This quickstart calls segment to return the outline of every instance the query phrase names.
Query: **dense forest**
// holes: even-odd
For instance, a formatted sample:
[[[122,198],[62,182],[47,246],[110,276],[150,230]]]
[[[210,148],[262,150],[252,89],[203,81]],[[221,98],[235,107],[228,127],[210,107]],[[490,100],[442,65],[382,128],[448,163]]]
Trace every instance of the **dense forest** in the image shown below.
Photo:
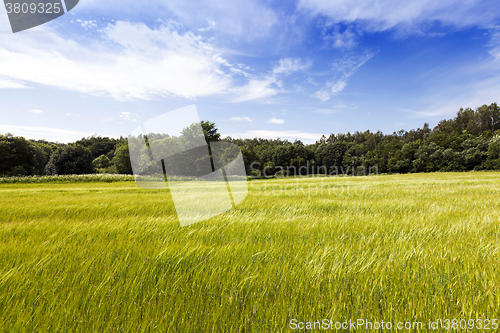
[[[472,109],[460,109],[455,118],[441,121],[432,130],[426,122],[423,127],[407,131],[403,130],[389,134],[368,131],[324,136],[314,144],[306,145],[299,140],[294,142],[278,139],[271,140],[258,138],[250,139],[221,138],[214,123],[203,120],[202,125],[207,141],[225,141],[234,143],[241,147],[248,175],[257,176],[261,175],[272,176],[276,174],[286,175],[326,173],[331,174],[341,174],[348,170],[375,170],[380,173],[399,173],[445,171],[500,170],[500,108],[495,103]],[[42,140],[31,140],[7,134],[0,136],[0,176],[106,173],[132,174],[130,163],[127,138],[116,139],[97,136],[87,137],[70,144],[53,143]],[[154,136],[148,136],[150,141]]]

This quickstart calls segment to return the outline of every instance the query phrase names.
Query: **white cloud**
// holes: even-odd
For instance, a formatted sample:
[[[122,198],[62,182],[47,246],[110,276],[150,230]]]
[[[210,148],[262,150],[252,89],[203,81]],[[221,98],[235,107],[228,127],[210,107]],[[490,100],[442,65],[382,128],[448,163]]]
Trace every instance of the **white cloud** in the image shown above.
[[[495,46],[495,47],[489,50],[490,55],[497,61],[499,61],[500,59],[500,46]]]
[[[346,57],[338,60],[339,61],[334,62],[333,67],[332,65],[333,70],[338,71],[342,73],[351,75],[376,54],[374,53],[367,53],[362,55]]]
[[[498,28],[492,32],[491,41],[489,47],[490,47],[489,54],[493,57],[495,62],[500,63],[500,29]]]
[[[293,73],[293,72],[302,71],[311,67],[312,66],[312,62],[308,60],[309,61],[304,62],[299,58],[282,58],[279,62],[278,66],[273,69],[273,74],[282,74],[287,75]]]
[[[244,131],[246,132],[223,134],[222,137],[229,136],[236,138],[252,138],[275,139],[279,138],[286,139],[293,142],[296,138],[308,144],[313,143],[321,138],[322,134],[316,133],[311,133],[293,130],[280,131],[256,130]]]
[[[233,121],[244,121],[251,122],[254,120],[248,117],[231,117],[230,119]]]
[[[315,15],[326,15],[335,23],[351,23],[355,22],[368,31],[384,31],[399,26],[407,33],[415,32],[421,33],[419,26],[426,23],[437,21],[447,25],[461,28],[475,26],[487,27],[495,24],[500,15],[500,6],[498,1],[469,0],[409,0],[405,1],[395,0],[361,0],[357,1],[347,0],[300,0],[298,7]]]
[[[0,77],[0,89],[23,89],[28,88],[28,87],[20,83],[14,81],[10,79],[7,79]]]
[[[44,112],[41,110],[35,109],[30,111],[33,113],[38,114],[40,114]]]
[[[147,5],[140,1],[128,0],[114,1],[86,0],[79,3],[78,9],[80,13],[93,13],[97,12],[101,15],[109,17],[126,17],[130,20],[140,20],[146,17],[175,17],[184,27],[193,31],[207,28],[207,18],[217,22],[213,26],[209,23],[210,30],[219,35],[223,35],[225,39],[229,37],[244,38],[251,41],[268,36],[272,31],[273,26],[280,23],[278,16],[265,1],[227,0],[194,0],[190,1],[178,0],[148,0]]]
[[[428,75],[423,83],[427,88],[424,94],[421,95],[419,105],[411,108],[400,108],[400,111],[407,112],[418,118],[431,118],[437,120],[455,117],[457,112],[460,108],[475,108],[485,104],[500,103],[500,58],[496,58],[493,51],[489,50],[492,57],[487,57],[483,59],[477,59],[471,62],[459,65],[453,65],[440,68],[439,72]],[[488,46],[493,48],[500,44],[500,34],[493,33],[492,43]]]
[[[330,108],[310,108],[311,112],[315,113],[326,114],[330,114],[340,112],[343,110],[349,109],[352,110],[358,108],[354,105],[350,105],[338,104],[340,105],[335,105]]]
[[[76,22],[77,22],[86,30],[93,29],[97,27],[97,21],[95,20],[85,20],[77,19]]]
[[[345,79],[341,79],[331,86],[331,90],[330,88],[331,94],[333,94],[334,95],[342,91],[347,85],[347,83]]]
[[[315,86],[317,86],[320,84],[316,82],[315,81],[312,77],[308,77],[305,81],[307,83],[311,84]]]
[[[58,142],[64,143],[73,142],[82,138],[87,137],[93,134],[88,132],[67,130],[55,128],[43,127],[21,126],[2,124],[0,124],[0,133],[11,133],[17,136],[22,136],[28,139],[44,139],[49,141]]]
[[[404,110],[414,114],[418,117],[426,118],[433,117],[438,117],[441,119],[444,117],[450,118],[454,117],[460,108],[465,108],[469,107],[474,109],[484,104],[490,105],[488,104],[500,101],[500,81],[496,79],[492,80],[487,80],[478,84],[474,84],[467,87],[471,90],[469,91],[459,91],[452,97],[446,98],[440,97],[442,98],[435,97],[435,102],[429,102],[420,110]]]
[[[248,67],[242,66],[239,64],[235,66],[228,61],[226,59],[222,58],[220,54],[216,54],[211,58],[213,59],[218,63],[224,66],[230,70],[233,73],[240,75],[242,75],[247,78],[249,78],[252,76],[244,69],[249,69]]]
[[[102,39],[90,45],[84,45],[51,33],[41,35],[19,34],[0,40],[0,88],[24,88],[26,83],[33,83],[100,96],[110,97],[120,101],[143,99],[151,99],[157,96],[176,97],[194,99],[205,96],[226,95],[232,102],[242,102],[270,97],[284,91],[280,77],[309,68],[313,63],[296,58],[282,58],[269,74],[257,75],[249,73],[250,68],[243,64],[232,64],[217,51],[215,46],[207,42],[201,37],[191,32],[179,33],[174,23],[166,23],[153,30],[144,24],[119,21],[102,29]],[[236,84],[235,76],[243,77],[243,82]]]
[[[213,25],[212,29],[224,34],[236,36],[238,38],[245,36],[248,40],[252,40],[256,38],[267,36],[273,26],[279,22],[278,18],[274,11],[260,1],[230,0],[208,0],[210,1],[199,0],[189,1],[175,0],[173,1],[156,1],[154,2],[161,3],[180,18],[183,23],[191,25],[205,25],[206,17],[216,18],[217,24]]]
[[[319,90],[313,94],[313,96],[323,102],[327,101],[331,98],[332,94],[328,85],[326,86],[320,90]]]
[[[233,87],[232,92],[238,96],[231,101],[233,102],[241,102],[260,99],[270,97],[276,95],[279,91],[278,87],[279,87],[283,84],[274,77],[269,77],[262,79],[253,79],[248,82],[245,86],[234,88]]]
[[[476,68],[469,70],[463,69],[458,76],[453,76],[445,81],[440,81],[436,83],[441,89],[431,87],[426,95],[421,98],[421,108],[404,109],[400,110],[413,114],[417,117],[422,118],[439,117],[439,119],[455,117],[460,108],[475,108],[485,104],[490,104],[496,102],[500,102],[500,79],[499,70],[496,63],[492,61],[489,66],[484,66],[476,73],[473,72],[478,69]],[[479,80],[475,79],[477,73],[481,76],[487,73],[489,77]],[[446,85],[447,89],[441,87]]]
[[[207,19],[208,27],[206,27],[198,29],[198,30],[204,32],[202,31],[207,31],[211,30],[216,26],[216,22],[210,19]]]
[[[240,102],[265,98],[273,96],[283,91],[283,83],[280,79],[280,76],[285,76],[298,71],[302,71],[312,66],[312,62],[308,61],[305,62],[298,58],[281,58],[270,74],[262,78],[253,78],[244,86],[232,89],[232,92],[238,96],[232,100],[235,102]]]
[[[344,32],[340,32],[337,26],[331,34],[327,34],[324,38],[326,42],[327,46],[341,49],[345,49],[349,50],[358,44],[357,43],[358,36],[354,31],[353,33],[352,27],[347,28]]]
[[[284,124],[285,120],[284,122],[284,119],[270,118],[268,121],[268,123],[277,124]]]
[[[358,56],[353,56],[339,60],[333,65],[333,69],[335,73],[334,78],[326,83],[325,87],[324,87],[312,95],[323,102],[324,102],[330,99],[332,96],[337,94],[344,90],[347,85],[347,80],[363,65],[371,58],[374,56],[374,53],[369,53],[364,55]]]
[[[38,35],[23,34],[9,38],[0,39],[0,74],[7,78],[30,82],[96,95],[110,96],[118,100],[149,99],[156,95],[173,96],[193,99],[198,97],[225,93],[231,84],[231,77],[222,71],[220,63],[213,59],[214,52],[212,46],[203,42],[201,38],[191,33],[180,34],[170,26],[162,26],[154,31],[145,25],[126,22],[118,22],[114,25],[110,25],[103,31],[108,43],[104,46],[97,44],[85,47],[71,40],[66,40],[54,34]]]
[[[137,122],[140,117],[139,114],[135,113],[136,114],[129,112],[121,112],[120,116],[118,116],[124,120],[128,121]],[[107,119],[107,121],[113,120],[112,119],[112,118]]]

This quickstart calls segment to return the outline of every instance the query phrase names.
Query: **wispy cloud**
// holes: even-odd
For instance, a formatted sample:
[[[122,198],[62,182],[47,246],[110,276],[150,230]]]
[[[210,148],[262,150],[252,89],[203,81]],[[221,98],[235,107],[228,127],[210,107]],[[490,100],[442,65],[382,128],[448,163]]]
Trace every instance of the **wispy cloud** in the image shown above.
[[[34,109],[29,112],[31,112],[36,114],[40,114],[44,112],[42,110]]]
[[[335,105],[330,108],[309,108],[313,113],[328,114],[330,114],[340,112],[347,109],[350,110],[352,110],[358,108],[354,105],[353,105],[337,104],[339,105]]]
[[[369,53],[364,55],[358,56],[353,56],[342,59],[334,64],[332,68],[334,73],[334,78],[326,83],[325,87],[317,91],[313,96],[324,102],[328,100],[333,96],[343,91],[347,84],[348,79],[363,65],[370,59],[374,56],[374,53]]]
[[[489,54],[493,57],[495,62],[500,66],[500,27],[497,28],[492,30],[491,37],[491,41],[489,47],[490,47]]]
[[[303,61],[299,58],[281,58],[277,66],[273,69],[273,74],[282,74],[287,75],[295,72],[302,71],[311,67],[313,62],[309,61],[311,60]]]
[[[285,119],[271,118],[268,121],[268,123],[275,124],[284,124],[285,121],[283,120]]]
[[[244,121],[251,122],[254,120],[248,117],[231,117],[230,119],[233,121]]]
[[[28,139],[44,139],[50,141],[59,142],[64,143],[73,142],[82,138],[95,134],[87,132],[67,130],[56,128],[43,127],[21,126],[2,124],[0,124],[0,133],[12,133],[18,136],[22,136]]]
[[[211,30],[216,26],[216,22],[210,19],[207,19],[208,27],[206,27],[198,29],[198,31],[207,31]]]
[[[305,81],[307,83],[311,84],[315,86],[317,86],[320,84],[316,82],[312,77],[308,77]]]
[[[78,11],[85,14],[97,12],[99,16],[112,17],[127,17],[129,21],[139,20],[145,17],[175,17],[186,29],[194,31],[207,28],[207,18],[216,22],[213,26],[208,21],[208,30],[222,36],[226,39],[234,36],[252,41],[269,35],[275,25],[280,23],[280,18],[267,2],[259,0],[255,1],[235,0],[193,0],[188,2],[181,0],[149,0],[146,7],[143,2],[131,0],[111,1],[87,0],[79,2]]]
[[[97,21],[95,20],[86,20],[76,19],[76,23],[77,22],[86,30],[93,29],[97,27]]]
[[[461,0],[444,0],[440,1],[428,0],[410,0],[406,1],[392,0],[361,0],[357,1],[345,0],[330,1],[326,0],[300,0],[298,7],[314,15],[325,15],[334,23],[355,23],[366,31],[385,31],[396,27],[408,34],[414,32],[420,34],[426,23],[438,21],[445,25],[461,28],[474,26],[487,27],[495,24],[500,16],[500,3],[496,1],[472,0],[465,1]],[[485,8],[490,8],[486,12]]]
[[[352,27],[349,27],[342,32],[338,31],[341,29],[337,26],[336,26],[334,31],[330,33],[325,35],[324,38],[327,47],[332,47],[340,49],[344,49],[349,50],[353,48],[357,45],[357,41],[359,37],[353,30]]]
[[[160,96],[193,99],[205,96],[225,96],[234,103],[267,98],[284,91],[282,78],[293,73],[305,70],[313,65],[311,61],[297,58],[282,58],[268,74],[249,74],[250,68],[244,64],[233,64],[222,56],[215,46],[192,32],[179,33],[175,24],[166,23],[154,29],[140,23],[119,21],[102,28],[102,39],[92,44],[83,45],[55,34],[47,34],[42,44],[36,36],[25,34],[6,40],[0,40],[0,88],[24,88],[27,83],[35,83],[84,93],[96,96],[108,96],[120,101],[143,99],[150,99]],[[235,80],[239,75],[243,80]]]
[[[16,82],[11,79],[8,79],[0,77],[0,89],[22,89],[29,88],[23,84]]]
[[[154,95],[173,96],[193,99],[197,97],[225,93],[231,85],[231,77],[223,71],[219,62],[213,59],[214,53],[212,46],[204,42],[197,36],[190,32],[182,34],[178,33],[172,26],[164,25],[154,30],[141,23],[118,22],[104,29],[103,34],[107,43],[83,46],[71,40],[66,40],[54,34],[47,34],[42,44],[35,35],[24,34],[12,38],[0,40],[0,74],[10,80],[15,79],[25,82],[31,82],[94,95],[106,95],[118,100],[151,99]]]
[[[279,23],[279,17],[265,2],[261,1],[227,0],[196,0],[188,2],[180,0],[167,1],[155,0],[150,1],[156,6],[164,6],[182,20],[183,23],[193,26],[206,25],[206,18],[209,17],[215,20],[217,24],[209,25],[210,29],[227,36],[236,36],[240,38],[244,35],[247,40],[253,40],[257,38],[261,38],[268,35],[272,27]],[[145,8],[141,4],[138,9]],[[121,7],[125,5],[121,4],[116,7]],[[193,12],[193,8],[198,9]]]
[[[127,112],[121,112],[120,116],[119,117],[124,120],[128,121],[137,122],[140,117],[139,114],[135,113]]]
[[[399,110],[413,114],[416,118],[441,119],[454,117],[459,109],[468,107],[475,108],[485,104],[496,103],[500,102],[500,53],[497,57],[495,52],[500,52],[500,34],[493,32],[492,42],[488,45],[491,56],[473,60],[467,63],[463,63],[459,66],[455,65],[440,68],[439,72],[427,77],[424,83],[428,88],[425,94],[420,96],[419,105]]]
[[[279,87],[282,86],[282,82],[275,77],[268,77],[261,79],[253,79],[249,81],[246,85],[239,87],[234,88],[230,91],[238,97],[232,99],[232,102],[243,102],[253,100],[261,99],[269,97],[276,95],[279,91]]]
[[[500,101],[499,95],[500,87],[500,77],[497,70],[492,72],[498,75],[492,75],[490,78],[481,80],[474,80],[464,83],[467,79],[460,80],[459,85],[454,82],[448,83],[453,89],[446,91],[441,91],[430,94],[422,98],[422,109],[406,109],[401,111],[412,113],[417,118],[436,118],[441,119],[444,117],[454,117],[460,108],[465,108],[469,107],[474,108],[478,107],[484,104],[488,104]]]
[[[231,101],[236,102],[241,102],[266,98],[276,95],[281,91],[283,91],[283,84],[282,77],[289,75],[293,73],[302,71],[312,66],[312,61],[304,61],[299,58],[281,58],[270,74],[260,78],[253,78],[244,86],[233,88],[232,92],[238,96]]]

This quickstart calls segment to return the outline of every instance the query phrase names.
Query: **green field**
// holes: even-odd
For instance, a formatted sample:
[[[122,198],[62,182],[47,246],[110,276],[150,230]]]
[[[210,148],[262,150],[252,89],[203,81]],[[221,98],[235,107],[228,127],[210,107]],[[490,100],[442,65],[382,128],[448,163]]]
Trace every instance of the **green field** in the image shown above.
[[[500,317],[500,172],[477,172],[348,177],[257,180],[249,182],[249,197],[235,209],[204,222],[181,228],[176,218],[173,204],[168,192],[140,189],[132,182],[0,184],[0,331],[5,332],[265,332],[290,331],[290,321],[352,320],[429,322],[438,319],[491,319]]]

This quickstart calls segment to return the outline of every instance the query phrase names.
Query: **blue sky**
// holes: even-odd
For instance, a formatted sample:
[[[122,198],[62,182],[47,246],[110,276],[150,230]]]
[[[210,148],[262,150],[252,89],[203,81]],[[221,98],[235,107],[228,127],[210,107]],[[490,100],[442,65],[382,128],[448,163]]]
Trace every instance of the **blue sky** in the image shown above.
[[[453,117],[460,107],[474,107],[500,101],[500,1],[453,0],[429,1],[370,0],[230,1],[112,1],[82,0],[71,12],[47,24],[16,34],[11,33],[5,7],[0,10],[0,133],[11,133],[29,138],[68,142],[90,135],[126,136],[141,123],[166,112],[192,104],[196,105],[201,118],[214,121],[224,136],[299,139],[310,144],[328,134],[370,130],[388,133],[420,127],[427,121],[433,127],[439,120]]]

